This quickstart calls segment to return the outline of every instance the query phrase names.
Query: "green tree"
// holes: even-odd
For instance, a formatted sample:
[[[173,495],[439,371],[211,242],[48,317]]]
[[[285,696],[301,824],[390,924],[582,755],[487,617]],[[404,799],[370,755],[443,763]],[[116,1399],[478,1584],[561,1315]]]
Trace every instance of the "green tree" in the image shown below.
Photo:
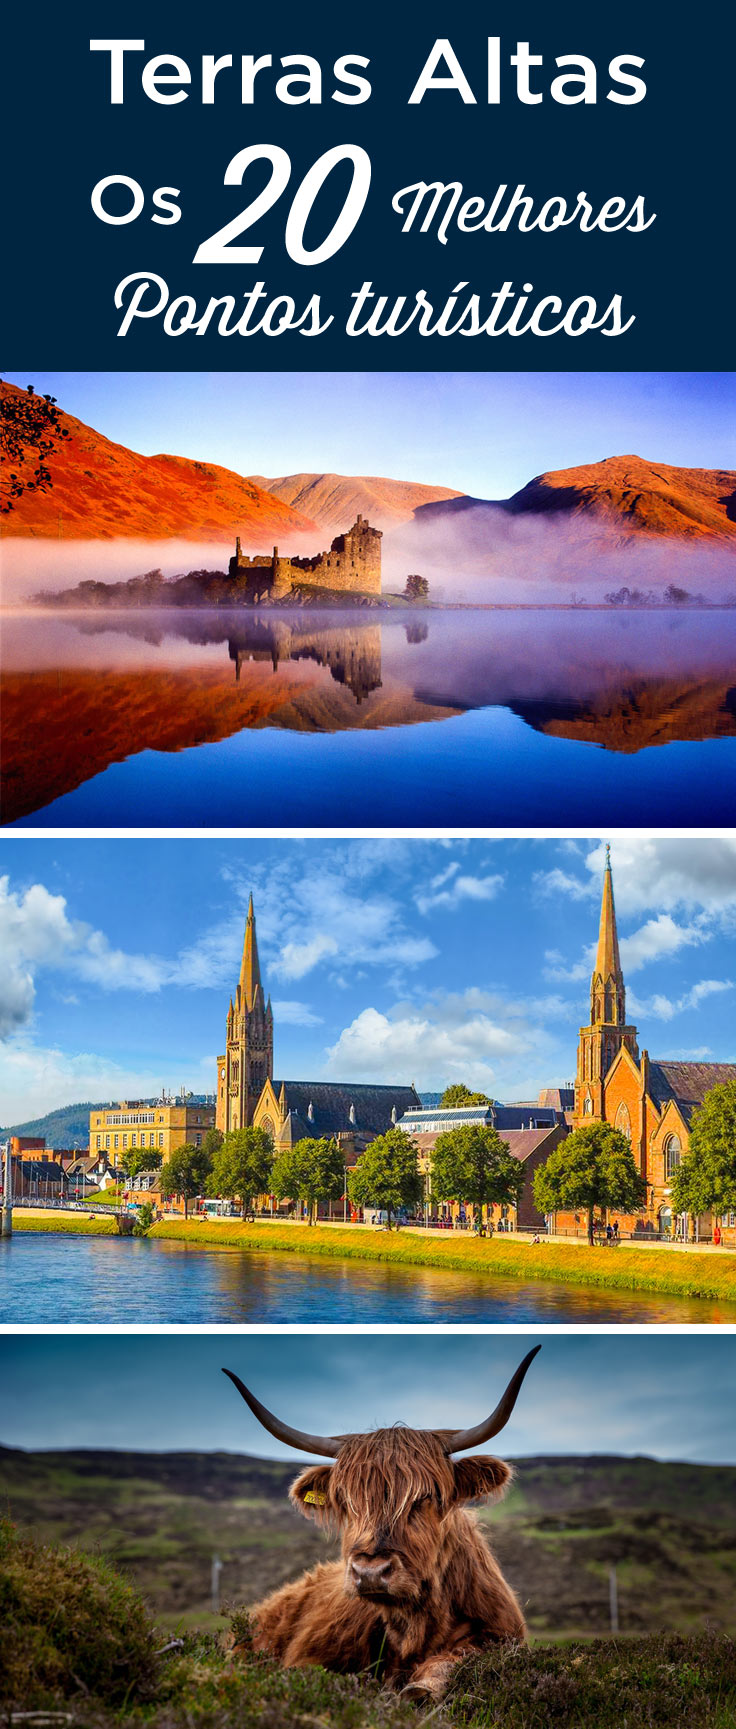
[[[343,1157],[335,1140],[326,1138],[317,1139],[303,1138],[291,1148],[284,1149],[276,1158],[273,1168],[272,1183],[273,1193],[280,1199],[292,1198],[306,1202],[309,1210],[309,1225],[316,1224],[318,1203],[335,1197],[343,1192],[344,1172]]]
[[[215,1127],[211,1127],[205,1134],[203,1138],[202,1144],[210,1159],[214,1159],[215,1154],[217,1153],[222,1145],[224,1137],[222,1131]]]
[[[272,1137],[265,1130],[251,1126],[225,1134],[221,1146],[214,1156],[209,1192],[221,1196],[240,1199],[243,1217],[257,1196],[271,1191],[274,1151]]]
[[[706,1095],[702,1106],[693,1113],[690,1128],[688,1155],[674,1173],[672,1181],[672,1205],[675,1212],[686,1212],[695,1217],[711,1209],[716,1215],[736,1209],[736,1080],[712,1087]]]
[[[154,1151],[136,1147],[126,1149],[122,1155],[122,1167],[130,1181],[143,1170],[155,1170],[161,1167],[161,1154]]]
[[[188,1217],[188,1202],[202,1194],[212,1168],[212,1162],[203,1146],[198,1147],[191,1143],[185,1143],[172,1151],[163,1166],[160,1183],[162,1194],[167,1196],[179,1194],[184,1198],[185,1219]]]
[[[413,601],[423,600],[429,595],[429,581],[418,573],[413,573],[407,576],[404,591],[405,597]]]
[[[143,1237],[147,1236],[154,1223],[154,1209],[151,1202],[145,1202],[137,1209],[133,1231],[134,1236]]]
[[[468,1107],[474,1105],[489,1105],[491,1102],[484,1093],[473,1092],[463,1083],[454,1083],[447,1087],[440,1098],[440,1109],[446,1109]]]
[[[512,1204],[518,1207],[524,1185],[524,1169],[518,1160],[512,1157],[507,1143],[501,1140],[495,1128],[484,1124],[467,1124],[439,1135],[431,1157],[431,1184],[433,1197],[441,1201],[470,1202],[478,1219],[481,1206]]]
[[[53,482],[47,463],[57,448],[56,440],[69,438],[69,430],[62,425],[56,399],[49,395],[37,396],[32,385],[28,385],[24,393],[13,392],[3,396],[0,402],[0,471],[2,475],[2,496],[0,500],[0,512],[7,513],[13,509],[13,501],[27,491],[45,492],[52,488]],[[28,476],[18,473],[25,465],[30,458]]]
[[[637,1170],[630,1144],[625,1135],[607,1123],[595,1122],[578,1128],[558,1146],[534,1174],[533,1189],[535,1204],[544,1213],[566,1210],[586,1209],[588,1217],[588,1241],[593,1244],[595,1211],[607,1208],[630,1212],[640,1210],[646,1202],[646,1183]]]
[[[388,1229],[392,1229],[392,1218],[400,1208],[413,1206],[421,1201],[423,1190],[422,1178],[419,1170],[416,1145],[406,1133],[398,1128],[393,1128],[371,1142],[350,1172],[348,1180],[351,1199],[361,1206],[369,1205],[388,1212]]]

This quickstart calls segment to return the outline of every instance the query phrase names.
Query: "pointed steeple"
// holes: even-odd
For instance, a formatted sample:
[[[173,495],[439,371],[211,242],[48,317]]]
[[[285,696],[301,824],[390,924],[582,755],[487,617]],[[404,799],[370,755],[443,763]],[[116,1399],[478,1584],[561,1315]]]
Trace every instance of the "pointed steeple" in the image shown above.
[[[597,949],[590,990],[590,1025],[580,1028],[575,1096],[575,1125],[579,1126],[586,1116],[605,1120],[604,1080],[619,1050],[623,1045],[638,1062],[637,1028],[626,1023],[625,987],[619,949],[609,847],[607,845]]]
[[[249,902],[240,975],[240,985],[241,999],[248,1010],[252,1010],[257,993],[262,991],[256,932],[256,926],[252,893]]]
[[[604,983],[611,977],[617,979],[621,977],[621,966],[618,941],[610,855],[610,846],[607,845],[597,952],[595,967],[595,972]]]

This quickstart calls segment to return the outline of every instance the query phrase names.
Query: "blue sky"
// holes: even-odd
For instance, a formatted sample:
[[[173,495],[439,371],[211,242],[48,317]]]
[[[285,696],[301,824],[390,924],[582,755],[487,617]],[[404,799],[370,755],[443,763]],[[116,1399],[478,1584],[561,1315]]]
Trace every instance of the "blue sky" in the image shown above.
[[[633,454],[677,466],[736,467],[736,427],[733,374],[723,373],[391,373],[346,375],[341,373],[184,373],[28,373],[5,374],[11,382],[54,394],[62,407],[110,438],[144,454],[169,453],[216,462],[239,472],[276,476],[304,471],[378,475],[449,487],[485,498],[506,497],[543,470],[575,466],[618,454]]]
[[[597,930],[604,848],[603,840],[251,839],[35,840],[18,836],[0,844],[0,946],[7,960],[0,979],[0,1122],[6,1126],[76,1100],[149,1096],[164,1086],[213,1091],[229,994],[237,983],[248,895],[254,892],[264,983],[274,999],[276,1074],[282,1078],[410,1083],[429,1091],[461,1079],[502,1099],[534,1098],[541,1086],[569,1081],[574,1074],[577,1028],[587,1018],[589,981]],[[629,1013],[652,1057],[735,1061],[736,838],[656,838],[630,832],[611,843]]]
[[[104,1447],[163,1450],[216,1449],[282,1458],[295,1456],[263,1431],[220,1370],[223,1365],[235,1371],[270,1408],[295,1425],[314,1432],[352,1432],[402,1421],[414,1426],[460,1426],[479,1419],[494,1406],[507,1380],[537,1336],[420,1335],[242,1336],[229,1336],[1,1337],[0,1374],[3,1390],[0,1443],[26,1447]],[[660,1334],[650,1329],[643,1335],[548,1336],[529,1372],[510,1424],[497,1444],[503,1456],[562,1453],[624,1453],[716,1463],[734,1463],[736,1386],[734,1338]]]

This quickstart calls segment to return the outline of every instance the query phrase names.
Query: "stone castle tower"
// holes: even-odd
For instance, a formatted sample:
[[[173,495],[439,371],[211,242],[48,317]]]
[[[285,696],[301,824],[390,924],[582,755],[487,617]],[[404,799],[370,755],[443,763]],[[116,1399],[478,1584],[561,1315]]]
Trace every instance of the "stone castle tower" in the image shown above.
[[[252,895],[248,910],[239,982],[228,1010],[225,1054],[218,1059],[216,1125],[224,1133],[250,1126],[254,1111],[266,1080],[273,1078],[273,1018],[270,999],[266,1002],[261,981]]]
[[[620,959],[609,848],[607,848],[597,952],[591,983],[590,1025],[580,1028],[575,1089],[575,1125],[603,1117],[603,1080],[621,1046],[625,1046],[637,1062],[639,1058],[636,1027],[626,1025],[625,988]]]
[[[236,538],[235,556],[229,560],[229,577],[248,602],[255,604],[270,600],[284,600],[295,587],[321,588],[339,592],[381,595],[381,531],[373,527],[359,514],[351,528],[333,539],[329,551],[323,551],[311,557],[282,557],[274,546],[272,558],[262,554],[251,558],[243,553],[240,537]]]

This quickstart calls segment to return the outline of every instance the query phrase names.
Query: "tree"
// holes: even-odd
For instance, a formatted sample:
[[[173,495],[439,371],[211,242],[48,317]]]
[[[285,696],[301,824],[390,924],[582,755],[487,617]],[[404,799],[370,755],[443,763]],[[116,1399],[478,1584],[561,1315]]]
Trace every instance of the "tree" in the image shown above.
[[[335,1140],[326,1138],[317,1139],[303,1138],[291,1148],[284,1149],[277,1157],[273,1166],[272,1181],[273,1193],[280,1199],[292,1198],[307,1202],[310,1226],[316,1223],[317,1209],[320,1200],[327,1200],[343,1193],[344,1171],[343,1157]]]
[[[349,1194],[358,1205],[371,1205],[387,1212],[389,1230],[394,1214],[401,1208],[418,1204],[422,1200],[423,1184],[418,1165],[416,1145],[403,1130],[394,1127],[371,1142],[349,1174]]]
[[[147,1236],[154,1223],[154,1209],[152,1203],[146,1201],[137,1209],[133,1231],[133,1235],[139,1237]]]
[[[512,1204],[518,1207],[524,1185],[524,1168],[510,1153],[507,1143],[501,1140],[495,1128],[485,1124],[468,1124],[439,1135],[431,1157],[431,1184],[433,1197],[441,1201],[470,1202],[478,1218],[482,1206]]]
[[[130,1181],[144,1170],[152,1170],[160,1168],[162,1160],[161,1154],[154,1151],[136,1147],[125,1150],[122,1156],[122,1167]]]
[[[473,1092],[463,1083],[455,1083],[447,1087],[441,1096],[440,1109],[460,1108],[475,1105],[488,1105],[492,1102],[483,1094],[479,1092]]]
[[[69,430],[62,426],[56,399],[49,395],[37,396],[32,385],[28,385],[25,393],[4,395],[0,407],[0,463],[13,465],[3,477],[6,490],[0,504],[0,512],[7,513],[13,509],[13,500],[20,497],[24,491],[48,491],[54,485],[46,462],[56,452],[56,439],[68,439]],[[35,466],[32,477],[21,476],[18,470],[25,465],[28,455]]]
[[[646,1202],[646,1183],[637,1170],[630,1144],[622,1132],[603,1122],[596,1122],[577,1129],[556,1148],[544,1164],[535,1171],[533,1186],[535,1204],[543,1213],[586,1208],[588,1216],[588,1241],[594,1242],[594,1218],[596,1209],[611,1208],[624,1211],[639,1211]]]
[[[429,581],[417,572],[407,575],[404,593],[405,597],[413,601],[423,600],[429,595]]]
[[[695,1217],[709,1210],[717,1214],[736,1209],[736,1080],[712,1087],[705,1096],[703,1104],[693,1115],[690,1128],[688,1156],[673,1174],[671,1196],[673,1209],[677,1212],[686,1212]]]
[[[222,1145],[224,1137],[222,1131],[215,1127],[211,1127],[205,1134],[202,1143],[203,1149],[207,1152],[209,1159],[214,1159],[215,1154],[218,1152]]]
[[[180,1194],[184,1198],[185,1220],[188,1215],[188,1202],[202,1193],[211,1171],[211,1160],[203,1146],[197,1147],[191,1143],[185,1143],[172,1151],[163,1166],[161,1178],[161,1192],[166,1196]]]
[[[252,1206],[256,1197],[270,1191],[273,1167],[274,1150],[272,1137],[265,1130],[251,1126],[225,1135],[213,1162],[210,1192],[222,1196],[240,1199],[242,1216]]]

